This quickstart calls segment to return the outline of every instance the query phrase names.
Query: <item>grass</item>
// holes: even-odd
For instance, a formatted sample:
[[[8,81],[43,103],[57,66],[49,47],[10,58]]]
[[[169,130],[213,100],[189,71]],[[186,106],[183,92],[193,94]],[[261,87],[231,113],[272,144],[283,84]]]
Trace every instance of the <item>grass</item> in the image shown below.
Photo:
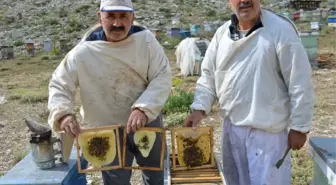
[[[17,164],[19,162],[27,155],[27,151],[17,151],[14,155],[14,157],[13,164]]]
[[[313,168],[314,168],[312,159],[310,157],[308,154],[307,150],[304,147],[304,149],[297,151],[293,151],[292,154],[292,180],[291,184],[294,185],[309,185],[312,179],[313,175]]]
[[[46,88],[36,89],[35,90],[23,88],[17,88],[9,91],[9,95],[8,100],[20,100],[21,103],[33,103],[46,102],[48,99],[48,93]]]
[[[0,84],[2,84],[2,88],[8,89],[8,95],[7,99],[11,101],[18,101],[21,103],[37,103],[46,102],[48,99],[48,84],[53,70],[55,69],[59,62],[48,60],[41,60],[42,56],[37,56],[30,59],[27,59],[22,56],[22,58],[12,61],[4,61],[0,67]]]

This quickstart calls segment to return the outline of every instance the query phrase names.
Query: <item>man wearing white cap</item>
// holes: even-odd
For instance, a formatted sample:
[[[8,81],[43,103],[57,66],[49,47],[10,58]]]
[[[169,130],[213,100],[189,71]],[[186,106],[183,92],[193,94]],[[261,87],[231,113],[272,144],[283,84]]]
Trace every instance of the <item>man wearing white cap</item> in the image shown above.
[[[77,138],[81,128],[76,120],[74,109],[74,97],[78,87],[80,93],[84,122],[96,126],[101,126],[117,124],[122,124],[128,132],[127,138],[126,165],[131,167],[134,157],[140,166],[156,167],[160,165],[161,138],[157,137],[152,150],[146,159],[141,155],[133,140],[134,132],[141,127],[163,127],[161,111],[167,99],[171,89],[172,76],[168,59],[163,49],[150,31],[140,26],[132,25],[134,14],[131,0],[102,0],[98,14],[100,23],[89,30],[85,35],[82,41],[69,52],[53,74],[49,86],[49,99],[48,106],[50,113],[48,122],[55,132],[63,131]],[[105,185],[130,185],[131,170],[112,170],[102,172],[103,180]],[[143,180],[146,185],[158,185],[163,184],[163,171],[143,171]],[[118,165],[118,156],[111,164]],[[120,141],[122,141],[123,129],[120,129]]]

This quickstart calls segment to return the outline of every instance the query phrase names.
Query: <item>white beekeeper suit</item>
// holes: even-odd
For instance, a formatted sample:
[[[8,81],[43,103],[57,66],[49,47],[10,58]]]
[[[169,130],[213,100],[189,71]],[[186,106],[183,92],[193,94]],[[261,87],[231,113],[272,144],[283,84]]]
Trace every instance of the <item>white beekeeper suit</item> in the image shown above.
[[[224,120],[222,148],[224,172],[228,185],[290,185],[290,153],[279,170],[275,166],[276,162],[281,158],[287,147],[287,128],[303,132],[310,131],[313,114],[314,94],[311,79],[311,67],[306,53],[296,30],[291,22],[270,11],[262,9],[260,20],[263,26],[255,30],[251,34],[236,41],[232,40],[229,27],[232,21],[226,23],[218,29],[209,46],[202,64],[202,75],[198,81],[194,101],[190,109],[205,111],[208,115],[215,100],[219,103],[221,114]]]
[[[155,120],[162,109],[171,89],[171,83],[172,75],[170,70],[169,61],[165,54],[163,49],[149,30],[144,30],[128,36],[128,38],[122,41],[114,43],[99,40],[95,41],[88,41],[82,40],[76,47],[71,50],[58,67],[53,74],[49,87],[49,102],[48,107],[50,111],[49,123],[55,132],[60,131],[58,120],[66,114],[74,114],[74,104],[73,102],[76,91],[79,87],[82,106],[85,113],[84,118],[84,122],[97,126],[101,126],[117,124],[126,125],[132,108],[138,108],[146,113],[149,122]]]

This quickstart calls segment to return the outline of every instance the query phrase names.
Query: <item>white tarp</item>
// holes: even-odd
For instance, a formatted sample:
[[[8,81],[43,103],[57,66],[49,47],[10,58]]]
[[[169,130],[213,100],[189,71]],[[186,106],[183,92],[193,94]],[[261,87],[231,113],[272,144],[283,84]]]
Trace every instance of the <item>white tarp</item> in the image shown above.
[[[201,52],[196,43],[199,39],[200,38],[187,38],[183,40],[182,40],[177,47],[175,53],[177,61],[177,65],[178,65],[181,71],[181,75],[186,76],[195,74],[194,73],[194,67],[196,63],[196,61],[201,59]],[[210,43],[205,41],[207,45]]]

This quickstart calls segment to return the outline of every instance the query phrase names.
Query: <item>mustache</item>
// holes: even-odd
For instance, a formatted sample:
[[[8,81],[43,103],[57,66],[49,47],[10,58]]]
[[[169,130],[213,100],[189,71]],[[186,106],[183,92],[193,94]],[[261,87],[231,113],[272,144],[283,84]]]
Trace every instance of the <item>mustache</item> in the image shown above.
[[[249,7],[253,5],[252,1],[248,1],[240,3],[239,8],[245,8]]]
[[[115,27],[117,26],[111,26],[109,29],[109,31],[124,31],[125,29],[125,27],[123,26]]]

